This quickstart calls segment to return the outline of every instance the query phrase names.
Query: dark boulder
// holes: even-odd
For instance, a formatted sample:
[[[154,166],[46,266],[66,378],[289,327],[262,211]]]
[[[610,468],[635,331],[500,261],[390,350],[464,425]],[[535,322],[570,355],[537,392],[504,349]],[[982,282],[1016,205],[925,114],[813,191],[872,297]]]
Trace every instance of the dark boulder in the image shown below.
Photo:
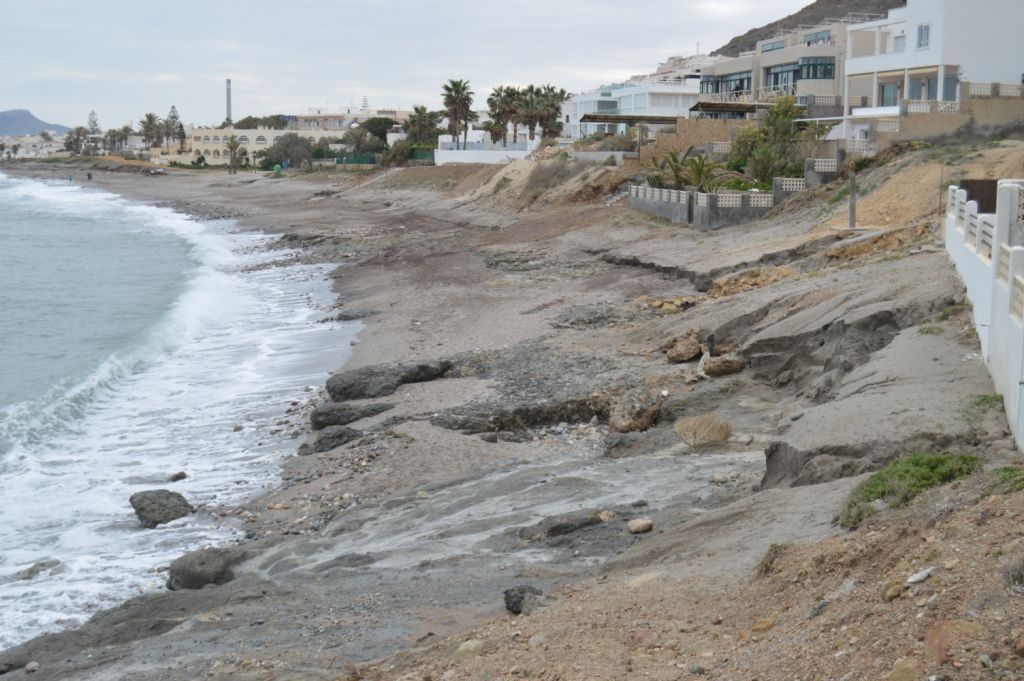
[[[195,510],[181,494],[163,489],[138,492],[130,497],[129,502],[145,528],[153,529],[159,525],[191,514]]]
[[[325,452],[357,439],[361,437],[363,433],[361,431],[344,426],[328,426],[319,431],[313,445],[314,452]]]
[[[505,606],[508,611],[516,615],[523,614],[530,614],[539,602],[539,598],[542,594],[541,590],[531,586],[525,585],[505,590],[503,593]]]
[[[315,407],[310,416],[312,428],[317,431],[330,426],[341,426],[365,418],[377,415],[394,407],[394,405],[385,403],[356,406],[331,402],[327,402]]]
[[[200,589],[210,584],[219,585],[232,581],[234,577],[232,566],[244,557],[244,553],[237,549],[204,548],[187,553],[170,564],[167,588],[171,590],[190,589]]]
[[[416,363],[399,363],[370,366],[338,373],[330,377],[325,385],[333,401],[340,402],[348,400],[377,398],[394,393],[401,384],[408,383],[430,381],[444,376],[454,366],[450,361],[441,360]]]

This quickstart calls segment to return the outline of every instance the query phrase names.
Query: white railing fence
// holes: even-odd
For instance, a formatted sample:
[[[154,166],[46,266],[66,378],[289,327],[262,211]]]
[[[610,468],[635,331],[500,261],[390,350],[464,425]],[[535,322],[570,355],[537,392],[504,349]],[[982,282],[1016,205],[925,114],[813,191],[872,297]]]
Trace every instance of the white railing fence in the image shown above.
[[[954,186],[949,188],[945,224],[946,250],[965,284],[984,358],[991,374],[996,391],[1002,395],[1009,424],[1019,446],[1024,442],[1024,246],[1011,244],[1011,234],[1024,231],[1024,179],[999,181],[996,214],[979,214],[977,202],[968,200],[966,191]]]

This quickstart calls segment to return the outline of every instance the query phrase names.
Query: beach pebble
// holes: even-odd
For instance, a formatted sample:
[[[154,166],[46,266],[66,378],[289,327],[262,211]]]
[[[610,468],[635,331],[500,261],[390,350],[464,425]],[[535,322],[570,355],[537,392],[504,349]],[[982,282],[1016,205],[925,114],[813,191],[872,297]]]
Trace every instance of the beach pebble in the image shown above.
[[[631,534],[638,534],[650,532],[653,527],[653,523],[650,519],[644,518],[636,518],[629,521],[627,525],[628,529]]]
[[[909,584],[917,584],[925,581],[932,575],[933,569],[930,567],[913,574],[907,578],[906,583]]]
[[[471,639],[462,643],[457,649],[453,655],[453,661],[458,662],[470,659],[479,655],[483,648],[483,641],[476,639]]]

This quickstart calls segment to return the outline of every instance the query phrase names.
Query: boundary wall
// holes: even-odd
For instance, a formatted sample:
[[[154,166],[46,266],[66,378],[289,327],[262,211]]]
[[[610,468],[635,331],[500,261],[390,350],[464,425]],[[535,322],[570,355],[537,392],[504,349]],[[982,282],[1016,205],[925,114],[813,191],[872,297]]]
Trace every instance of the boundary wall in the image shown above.
[[[1018,447],[1024,442],[1024,247],[1021,236],[1024,226],[1024,179],[999,180],[996,214],[979,213],[977,203],[969,200],[965,190],[955,186],[949,187],[944,232],[946,249],[966,287],[968,298],[973,306],[973,318],[981,346],[982,353],[997,392],[1002,395],[1007,418]]]

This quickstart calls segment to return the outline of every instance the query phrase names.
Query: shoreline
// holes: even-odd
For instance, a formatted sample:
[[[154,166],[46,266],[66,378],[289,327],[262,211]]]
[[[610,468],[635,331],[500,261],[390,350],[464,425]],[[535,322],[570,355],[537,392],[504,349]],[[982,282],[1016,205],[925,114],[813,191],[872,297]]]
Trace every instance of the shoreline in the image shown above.
[[[709,602],[741,620],[749,610],[732,601],[773,546],[855,543],[860,535],[841,535],[831,520],[857,482],[908,447],[976,452],[994,462],[1013,459],[1001,414],[987,413],[968,423],[963,404],[992,388],[982,364],[960,360],[973,341],[962,332],[961,288],[927,231],[909,231],[919,217],[862,235],[822,238],[824,219],[813,205],[745,226],[698,235],[614,206],[574,198],[615,171],[597,170],[540,201],[524,204],[531,161],[500,167],[407,169],[353,185],[332,176],[265,178],[180,173],[128,180],[142,200],[171,201],[251,221],[309,248],[303,259],[345,263],[332,273],[340,313],[365,317],[357,346],[335,381],[349,386],[332,409],[360,411],[342,443],[314,434],[316,452],[284,461],[285,485],[236,513],[258,537],[243,545],[232,582],[198,591],[155,594],[101,614],[83,628],[0,653],[0,665],[16,669],[46,652],[41,678],[97,679],[114,670],[132,669],[140,679],[243,678],[471,678],[466,674],[532,667],[518,659],[535,654],[570,678],[617,678],[714,660],[724,678],[742,678],[747,651],[665,660],[643,632],[666,625],[673,640],[696,631],[710,637],[693,645],[725,646],[698,624],[645,623],[643,610],[667,601],[692,621]],[[731,422],[733,436],[723,445],[688,452],[673,430],[674,421],[710,410]],[[594,640],[527,645],[535,632],[550,638],[577,620],[582,611],[610,629]],[[517,619],[504,612],[502,590],[522,585],[544,591],[539,613]],[[711,356],[741,360],[721,374],[698,370],[697,356],[677,360],[697,338]],[[81,656],[104,645],[117,657],[91,671]],[[651,533],[631,534],[627,520],[651,518]],[[456,650],[477,639],[481,646],[466,660]],[[879,173],[893,173],[928,161],[914,159]],[[408,381],[399,362],[421,365]],[[727,640],[745,640],[737,623]],[[143,621],[152,632],[128,632]],[[383,393],[372,385],[397,381]]]
[[[303,398],[297,395],[279,413],[265,414],[254,422],[248,414],[244,420],[247,426],[270,435],[271,443],[251,441],[245,447],[256,447],[252,455],[262,459],[269,446],[277,451],[268,465],[268,476],[252,482],[253,489],[239,500],[200,502],[187,491],[179,489],[182,484],[170,479],[160,484],[155,478],[150,485],[175,491],[184,491],[191,504],[198,506],[195,514],[206,517],[195,520],[197,527],[224,534],[214,545],[221,546],[233,546],[246,542],[246,533],[253,533],[238,516],[243,509],[251,505],[259,505],[261,499],[275,493],[289,484],[283,477],[285,459],[294,456],[296,443],[308,432],[308,413],[316,402],[323,399],[322,378],[317,378],[315,387],[307,384]],[[254,246],[246,246],[241,242],[236,243],[234,255],[252,260],[254,248],[259,251],[258,261],[240,268],[237,272],[251,281],[254,271],[283,267],[294,268],[290,280],[298,281],[308,278],[305,273],[295,268],[316,268],[318,278],[323,277],[315,285],[315,289],[323,288],[324,299],[310,307],[310,318],[323,325],[331,316],[330,311],[336,308],[338,297],[332,286],[333,265],[307,264],[301,262],[301,250],[293,244],[286,247],[296,252],[288,255],[288,261],[282,261],[279,254],[283,249],[277,242],[279,235],[270,234],[256,227],[235,223],[227,232],[228,238],[237,241],[231,234],[258,234],[273,237],[274,241],[258,243]],[[77,184],[82,188],[102,191],[132,203],[171,210],[192,220],[208,223],[225,218],[213,211],[202,214],[185,213],[173,202],[159,202],[115,190],[124,188],[107,186],[100,182]],[[54,177],[33,167],[12,172],[10,167],[0,167],[0,171],[7,171],[8,177],[40,180],[61,179],[63,172]],[[33,575],[51,571],[55,562],[60,570],[69,557],[57,554],[20,571]],[[177,554],[209,544],[207,540],[188,542],[184,536]],[[147,574],[166,574],[166,561],[146,570]],[[324,365],[323,378],[337,368],[335,364]],[[301,353],[308,356],[320,345],[307,345]],[[136,519],[129,507],[126,519],[126,524]],[[187,467],[182,472],[193,478],[197,472]],[[121,604],[133,597],[130,592],[121,599]],[[317,292],[310,286],[305,298]],[[286,431],[297,426],[299,430],[293,435]],[[346,348],[346,360],[351,357],[351,348]],[[352,332],[340,330],[331,333],[347,334]],[[57,633],[50,630],[34,636]],[[272,442],[277,438],[283,438],[275,446]],[[167,476],[171,475],[175,470],[167,470]],[[152,532],[140,528],[139,532]],[[66,631],[66,627],[57,631]],[[84,619],[94,614],[95,610]]]

